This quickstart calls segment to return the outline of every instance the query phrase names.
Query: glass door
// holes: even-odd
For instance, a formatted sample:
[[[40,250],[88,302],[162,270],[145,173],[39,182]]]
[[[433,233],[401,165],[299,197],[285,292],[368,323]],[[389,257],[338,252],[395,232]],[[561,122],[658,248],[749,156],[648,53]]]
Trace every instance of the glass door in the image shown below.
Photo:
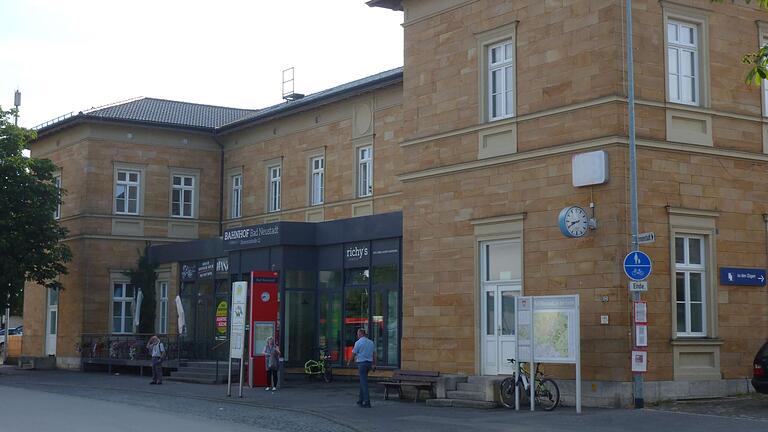
[[[507,359],[516,357],[515,346],[516,342],[514,330],[515,314],[515,298],[522,292],[521,277],[521,244],[519,240],[503,240],[505,241],[484,242],[480,244],[481,255],[480,259],[481,267],[481,344],[481,372],[485,375],[513,374],[513,369]]]
[[[45,351],[46,355],[56,355],[57,322],[58,320],[58,291],[54,289],[48,289],[47,304],[47,323],[46,328]]]

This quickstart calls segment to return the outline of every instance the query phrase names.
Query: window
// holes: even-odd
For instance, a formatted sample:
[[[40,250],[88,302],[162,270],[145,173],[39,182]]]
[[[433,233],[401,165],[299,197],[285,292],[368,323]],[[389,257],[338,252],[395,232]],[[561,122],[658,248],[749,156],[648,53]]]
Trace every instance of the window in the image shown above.
[[[168,282],[159,282],[159,322],[158,331],[163,334],[167,334],[168,314]]]
[[[762,22],[758,22],[759,34],[759,48],[761,48],[767,44],[768,44],[768,24]],[[763,117],[768,117],[768,80],[762,80],[762,107]]]
[[[140,171],[124,170],[117,170],[117,177],[115,189],[115,213],[122,214],[139,215]]]
[[[173,174],[172,177],[172,200],[171,204],[172,210],[172,216],[176,217],[193,218],[193,211],[195,187],[195,178],[190,175]]]
[[[321,156],[315,157],[310,160],[311,168],[311,190],[310,205],[316,205],[324,203],[324,157]]]
[[[57,190],[57,197],[60,201],[61,197],[61,175],[59,174],[54,176],[54,184]],[[54,212],[54,219],[59,219],[61,216],[61,202],[58,202],[56,208]]]
[[[676,325],[677,336],[706,336],[706,291],[707,278],[706,271],[706,262],[704,244],[704,236],[676,235],[674,249],[675,261]]]
[[[281,166],[273,166],[268,169],[269,177],[268,204],[268,212],[275,212],[280,210],[281,188]]]
[[[362,197],[371,196],[373,193],[373,176],[372,172],[373,166],[372,160],[373,156],[373,151],[372,146],[358,147],[358,168],[357,172],[358,178],[358,188],[357,186],[358,197]]]
[[[113,325],[112,329],[113,333],[131,333],[133,329],[133,313],[132,308],[134,300],[134,285],[126,282],[115,282],[113,285],[113,305],[112,309]]]
[[[514,100],[513,96],[514,82],[514,47],[512,41],[508,40],[488,47],[488,85],[487,87],[489,108],[488,106],[489,120],[495,120],[513,116],[514,114]]]
[[[231,177],[232,190],[231,194],[230,217],[233,218],[241,218],[242,192],[242,175],[238,174]]]
[[[667,23],[668,85],[669,100],[673,102],[691,105],[700,105],[699,88],[700,84],[698,27],[697,25],[669,19]]]

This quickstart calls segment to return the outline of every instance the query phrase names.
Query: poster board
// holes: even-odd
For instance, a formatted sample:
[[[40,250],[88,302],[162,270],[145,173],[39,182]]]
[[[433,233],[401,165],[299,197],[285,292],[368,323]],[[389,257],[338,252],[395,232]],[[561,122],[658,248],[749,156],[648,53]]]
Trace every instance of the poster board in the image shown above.
[[[578,296],[538,296],[533,298],[533,341],[535,362],[542,363],[575,364],[577,360],[577,351],[579,347],[578,338]]]

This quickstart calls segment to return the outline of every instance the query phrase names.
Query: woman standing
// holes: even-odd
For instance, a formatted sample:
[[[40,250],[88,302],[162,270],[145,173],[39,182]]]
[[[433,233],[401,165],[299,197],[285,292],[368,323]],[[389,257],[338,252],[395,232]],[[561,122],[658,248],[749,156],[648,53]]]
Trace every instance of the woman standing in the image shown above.
[[[148,342],[147,347],[152,359],[152,366],[153,380],[149,383],[153,385],[155,384],[160,385],[162,384],[162,362],[166,352],[163,344],[157,336],[153,335]]]
[[[263,353],[265,356],[267,379],[267,386],[264,390],[271,390],[275,392],[278,381],[278,364],[280,353],[279,347],[275,344],[273,336],[266,339],[266,344]]]

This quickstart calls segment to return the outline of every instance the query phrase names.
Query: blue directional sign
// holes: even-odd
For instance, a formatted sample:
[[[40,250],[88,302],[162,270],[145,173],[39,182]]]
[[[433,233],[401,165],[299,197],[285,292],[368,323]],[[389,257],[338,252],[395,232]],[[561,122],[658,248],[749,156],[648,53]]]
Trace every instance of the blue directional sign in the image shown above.
[[[637,281],[645,280],[652,272],[652,265],[650,257],[642,251],[633,251],[626,255],[623,263],[624,273],[631,279]]]
[[[762,269],[746,268],[736,268],[720,267],[720,284],[725,285],[758,286],[766,286],[766,271]]]

